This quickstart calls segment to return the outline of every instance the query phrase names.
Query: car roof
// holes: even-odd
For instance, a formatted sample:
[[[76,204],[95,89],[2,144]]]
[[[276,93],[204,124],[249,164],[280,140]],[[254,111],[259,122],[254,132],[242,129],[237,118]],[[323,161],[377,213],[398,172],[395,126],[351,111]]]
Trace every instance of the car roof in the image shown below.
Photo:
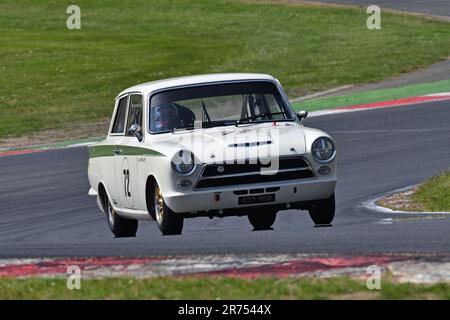
[[[203,84],[232,81],[261,80],[266,80],[274,82],[278,80],[268,74],[244,73],[219,73],[217,74],[210,74],[187,76],[165,79],[139,84],[126,89],[119,93],[118,97],[130,92],[140,92],[146,95],[151,92],[167,88],[199,84]]]

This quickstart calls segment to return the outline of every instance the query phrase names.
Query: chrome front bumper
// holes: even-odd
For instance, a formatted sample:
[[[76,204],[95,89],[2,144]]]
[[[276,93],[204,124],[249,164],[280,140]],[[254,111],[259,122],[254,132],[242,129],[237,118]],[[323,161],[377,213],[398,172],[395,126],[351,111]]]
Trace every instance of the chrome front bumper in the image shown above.
[[[335,176],[325,178],[317,178],[296,180],[292,180],[284,182],[257,184],[252,184],[233,186],[204,190],[191,190],[184,193],[178,192],[168,193],[164,195],[164,199],[169,208],[178,213],[194,213],[202,211],[252,207],[265,205],[284,204],[324,199],[328,198],[334,191],[337,180]],[[238,201],[240,197],[246,195],[239,195],[235,194],[236,191],[249,190],[262,189],[263,191],[252,195],[258,195],[271,193],[275,194],[275,202],[244,205],[239,205]],[[269,188],[279,188],[279,190],[272,192],[266,190]]]

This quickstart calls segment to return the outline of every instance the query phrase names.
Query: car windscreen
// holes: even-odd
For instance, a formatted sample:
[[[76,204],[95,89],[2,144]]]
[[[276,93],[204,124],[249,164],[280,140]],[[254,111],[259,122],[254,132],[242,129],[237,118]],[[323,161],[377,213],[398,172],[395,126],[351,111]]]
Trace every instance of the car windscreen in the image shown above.
[[[169,90],[157,93],[151,96],[149,106],[150,104],[150,131],[154,133],[167,132],[176,129],[183,129],[193,128],[195,122],[201,122],[202,127],[212,127],[243,123],[294,120],[293,114],[290,109],[285,103],[277,86],[270,82],[258,81],[208,85],[182,88]]]

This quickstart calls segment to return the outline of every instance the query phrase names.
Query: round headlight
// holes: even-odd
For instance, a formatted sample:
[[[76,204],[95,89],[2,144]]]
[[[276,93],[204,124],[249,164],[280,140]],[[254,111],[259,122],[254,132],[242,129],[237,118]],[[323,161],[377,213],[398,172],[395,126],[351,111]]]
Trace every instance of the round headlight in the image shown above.
[[[326,137],[322,137],[317,139],[316,139],[312,145],[312,153],[313,155],[318,161],[323,162],[331,161],[335,154],[335,150],[334,145],[331,139]]]
[[[192,173],[195,167],[194,158],[193,154],[189,151],[184,150],[180,150],[179,152],[175,154],[174,158],[172,160],[172,168],[180,174],[185,175]]]

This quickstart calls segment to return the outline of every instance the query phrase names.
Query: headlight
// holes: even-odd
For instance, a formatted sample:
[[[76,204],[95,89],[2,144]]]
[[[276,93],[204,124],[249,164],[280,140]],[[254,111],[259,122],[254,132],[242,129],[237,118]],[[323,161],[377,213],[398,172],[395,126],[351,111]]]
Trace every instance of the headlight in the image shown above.
[[[334,145],[331,139],[326,137],[322,137],[317,139],[316,139],[312,145],[312,153],[315,158],[320,162],[324,162],[331,161],[335,154],[335,150]]]
[[[194,158],[193,154],[189,151],[183,150],[181,150],[177,153],[176,153],[172,160],[172,168],[180,174],[185,175],[192,173],[195,167]]]

